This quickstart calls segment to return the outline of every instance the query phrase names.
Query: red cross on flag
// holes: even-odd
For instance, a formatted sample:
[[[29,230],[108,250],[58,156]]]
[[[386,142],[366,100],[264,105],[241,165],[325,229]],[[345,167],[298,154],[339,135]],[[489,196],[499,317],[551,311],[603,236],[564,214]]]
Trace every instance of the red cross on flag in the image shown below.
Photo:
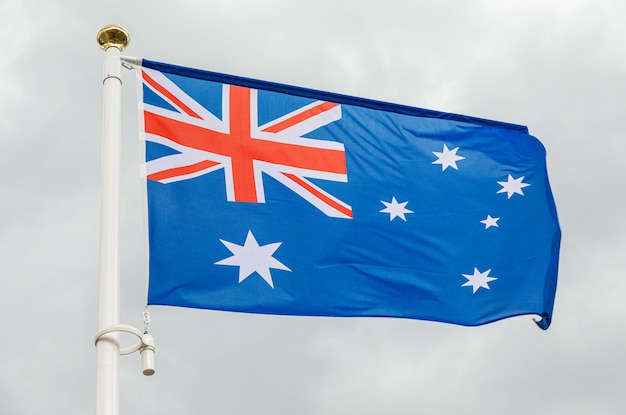
[[[224,169],[227,200],[237,202],[263,203],[265,199],[262,174],[267,174],[289,188],[329,216],[333,217],[352,218],[351,207],[314,184],[308,178],[347,182],[346,158],[343,144],[338,142],[306,138],[305,134],[342,118],[340,104],[323,101],[316,101],[262,125],[258,124],[257,89],[224,84],[222,92],[222,118],[217,117],[197,102],[161,73],[144,67],[142,74],[144,84],[168,103],[174,110],[144,104],[143,111],[146,139],[175,149],[178,153],[150,161],[146,165],[147,179],[165,183],[185,180],[218,170]]]

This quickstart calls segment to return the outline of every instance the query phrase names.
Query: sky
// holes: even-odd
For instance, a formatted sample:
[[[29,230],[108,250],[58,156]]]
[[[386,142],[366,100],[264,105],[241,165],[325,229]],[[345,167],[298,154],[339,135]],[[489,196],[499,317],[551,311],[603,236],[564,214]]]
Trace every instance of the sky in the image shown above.
[[[120,357],[120,414],[128,414],[410,414],[622,414],[626,405],[626,277],[626,183],[623,172],[626,96],[626,4],[620,0],[557,0],[329,1],[246,0],[114,1],[98,4],[75,0],[0,1],[0,266],[0,414],[82,414],[95,412],[97,302],[103,54],[94,40],[99,29],[112,22],[129,30],[132,42],[124,54],[191,67],[525,125],[546,146],[549,175],[563,233],[558,285],[552,327],[544,332],[527,315],[473,328],[417,320],[265,316],[152,306],[149,330],[156,342],[156,375],[143,377],[138,354]],[[124,70],[122,105],[121,258],[121,322],[141,328],[147,291],[134,73]],[[124,347],[134,340],[122,335]]]

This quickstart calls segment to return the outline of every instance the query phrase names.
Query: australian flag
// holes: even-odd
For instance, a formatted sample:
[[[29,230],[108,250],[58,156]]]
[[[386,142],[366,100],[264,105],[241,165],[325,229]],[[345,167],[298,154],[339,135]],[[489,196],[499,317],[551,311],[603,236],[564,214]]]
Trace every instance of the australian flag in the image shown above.
[[[215,73],[144,60],[137,71],[142,93],[140,109],[145,147],[148,208],[149,266],[148,304],[285,315],[402,317],[476,326],[516,315],[532,314],[540,316],[539,325],[545,329],[550,325],[556,288],[560,231],[546,170],[544,146],[522,126]]]

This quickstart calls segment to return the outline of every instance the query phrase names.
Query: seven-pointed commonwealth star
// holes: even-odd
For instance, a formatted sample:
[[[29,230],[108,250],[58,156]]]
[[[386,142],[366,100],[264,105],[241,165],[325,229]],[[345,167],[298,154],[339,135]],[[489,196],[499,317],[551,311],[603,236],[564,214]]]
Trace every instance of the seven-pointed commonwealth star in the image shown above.
[[[508,176],[508,180],[505,182],[497,181],[503,187],[496,193],[502,193],[506,192],[509,200],[514,193],[519,194],[523,196],[524,194],[521,189],[531,185],[527,183],[523,183],[524,175],[514,180],[510,173]]]
[[[434,164],[441,164],[442,168],[442,171],[445,171],[447,167],[451,167],[458,170],[456,162],[466,158],[456,154],[459,149],[459,147],[449,150],[446,144],[444,144],[442,152],[432,152],[439,158],[431,163]]]
[[[474,272],[473,275],[462,274],[468,281],[461,286],[473,286],[473,293],[476,293],[477,290],[482,287],[482,288],[491,289],[488,285],[489,282],[498,279],[495,277],[490,277],[488,276],[491,271],[491,269],[481,273],[477,268],[474,268]]]
[[[256,272],[274,289],[273,281],[271,275],[270,268],[278,269],[288,271],[292,271],[272,256],[282,242],[273,243],[262,246],[259,245],[251,231],[249,231],[243,246],[238,245],[221,239],[220,240],[234,255],[214,263],[220,265],[239,266],[239,281],[240,283],[255,272]]]
[[[391,202],[380,201],[387,207],[379,211],[381,212],[390,214],[390,221],[399,216],[402,220],[406,221],[405,213],[414,213],[414,212],[405,208],[409,201],[399,203],[393,196]]]
[[[487,229],[493,226],[494,227],[499,227],[498,223],[496,222],[500,219],[499,217],[495,218],[494,218],[489,215],[488,214],[487,218],[479,222],[485,224],[485,229]]]

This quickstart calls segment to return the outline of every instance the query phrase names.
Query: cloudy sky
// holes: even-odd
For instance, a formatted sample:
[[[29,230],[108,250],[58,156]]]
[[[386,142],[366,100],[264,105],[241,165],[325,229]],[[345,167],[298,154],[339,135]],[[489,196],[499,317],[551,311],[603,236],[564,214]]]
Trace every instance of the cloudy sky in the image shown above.
[[[96,349],[99,205],[103,54],[94,41],[99,28],[113,22],[126,26],[132,42],[124,54],[210,70],[526,125],[547,148],[549,173],[563,231],[559,280],[552,327],[544,333],[534,325],[529,315],[474,328],[410,320],[305,318],[247,315],[152,306],[150,330],[157,342],[157,374],[149,379],[141,374],[139,355],[121,357],[121,414],[423,414],[623,414],[626,403],[626,182],[624,175],[626,96],[626,3],[620,0],[466,1],[247,0],[111,1],[104,3],[64,0],[36,1],[3,0],[0,4],[0,270],[0,414],[94,414]],[[134,74],[124,70],[121,228],[122,322],[141,327],[146,292]]]

